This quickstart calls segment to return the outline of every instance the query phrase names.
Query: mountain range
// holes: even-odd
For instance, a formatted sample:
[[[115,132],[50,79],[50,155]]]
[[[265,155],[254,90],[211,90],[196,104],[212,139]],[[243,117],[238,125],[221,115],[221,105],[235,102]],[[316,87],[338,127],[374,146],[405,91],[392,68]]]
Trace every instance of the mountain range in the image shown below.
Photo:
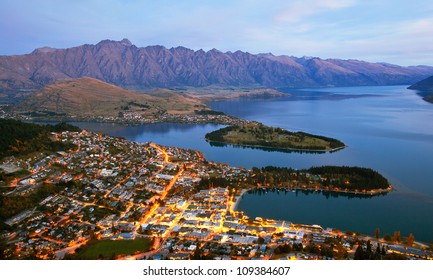
[[[124,39],[120,41],[104,40],[94,45],[90,44],[64,49],[56,49],[47,47],[36,49],[31,54],[7,56],[0,56],[0,93],[35,91],[58,80],[74,78],[90,77],[125,88],[138,90],[150,88],[202,87],[215,86],[274,88],[351,86],[411,84],[427,77],[433,75],[433,67],[425,66],[415,66],[405,67],[384,63],[372,63],[356,60],[326,59],[311,57],[276,56],[272,54],[252,54],[240,51],[232,52],[222,52],[215,49],[207,51],[199,50],[195,51],[184,47],[168,48],[160,46],[137,47],[128,40]]]

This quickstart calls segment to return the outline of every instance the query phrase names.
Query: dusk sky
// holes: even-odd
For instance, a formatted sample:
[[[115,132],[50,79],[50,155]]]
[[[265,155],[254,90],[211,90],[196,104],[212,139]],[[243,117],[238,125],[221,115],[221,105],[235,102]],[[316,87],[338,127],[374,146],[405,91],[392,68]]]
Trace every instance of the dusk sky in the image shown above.
[[[154,0],[12,0],[0,0],[0,55],[6,55],[30,53],[36,48],[46,46],[57,48],[66,48],[86,44],[95,44],[104,39],[120,40],[127,37],[135,46],[162,45],[168,48],[182,46],[197,50],[201,49],[208,50],[215,48],[221,51],[246,51],[254,54],[271,52],[276,55],[313,56],[324,58],[358,59],[373,62],[387,62],[402,65],[433,65],[433,0],[269,0],[265,1],[227,0],[186,0],[182,1]]]

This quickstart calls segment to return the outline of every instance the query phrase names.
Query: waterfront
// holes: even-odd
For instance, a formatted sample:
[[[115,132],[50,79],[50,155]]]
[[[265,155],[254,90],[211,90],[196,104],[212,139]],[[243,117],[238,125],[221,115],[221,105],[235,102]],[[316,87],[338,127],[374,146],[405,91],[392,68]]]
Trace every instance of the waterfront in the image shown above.
[[[433,242],[433,225],[430,214],[433,210],[433,175],[430,170],[433,165],[433,105],[425,102],[412,91],[406,90],[404,86],[370,87],[323,89],[317,92],[299,91],[292,97],[273,99],[243,99],[210,103],[212,108],[235,116],[294,131],[300,131],[332,137],[343,141],[349,147],[334,153],[285,153],[278,151],[235,147],[231,146],[212,146],[203,139],[206,133],[222,127],[218,125],[158,124],[124,127],[107,124],[77,124],[84,128],[102,131],[111,135],[124,137],[130,140],[140,142],[152,141],[160,144],[200,150],[207,159],[245,167],[273,165],[300,168],[322,165],[354,165],[373,168],[389,179],[396,190],[388,195],[365,199],[342,197],[326,197],[317,193],[306,195],[299,192],[297,197],[292,195],[270,194],[260,196],[247,194],[239,204],[239,209],[245,211],[248,215],[282,219],[303,223],[314,223],[367,234],[373,234],[376,227],[380,227],[383,234],[399,230],[406,237],[411,231],[417,240]]]

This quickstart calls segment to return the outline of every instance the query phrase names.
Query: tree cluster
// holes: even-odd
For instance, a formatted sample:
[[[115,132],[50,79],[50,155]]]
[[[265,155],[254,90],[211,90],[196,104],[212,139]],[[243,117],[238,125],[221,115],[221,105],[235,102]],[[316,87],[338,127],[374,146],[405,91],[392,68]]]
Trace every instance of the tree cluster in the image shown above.
[[[214,187],[224,187],[228,186],[232,188],[237,188],[247,186],[265,186],[281,188],[287,188],[294,182],[299,185],[319,184],[319,188],[331,187],[333,188],[337,187],[343,190],[355,191],[385,189],[389,187],[389,181],[376,171],[367,168],[340,166],[329,166],[315,167],[303,170],[295,170],[291,168],[267,166],[262,168],[253,167],[250,176],[245,179],[219,177],[205,178],[195,187],[197,191]],[[321,175],[320,179],[313,178],[309,175]],[[323,181],[321,178],[325,178]]]
[[[380,246],[379,242],[377,246],[374,250],[370,241],[369,239],[366,244],[365,250],[361,244],[359,244],[355,252],[354,259],[357,260],[379,260],[384,259],[386,255],[386,251],[385,246]]]
[[[291,132],[283,129],[266,126],[262,124],[251,126],[239,126],[235,125],[226,127],[206,134],[206,139],[216,142],[224,142],[228,141],[224,138],[229,132],[236,131],[240,133],[250,135],[249,139],[240,139],[235,143],[231,143],[233,144],[268,147],[272,148],[293,149],[297,149],[301,148],[307,150],[324,150],[327,148],[325,144],[309,145],[306,144],[308,138],[313,138],[322,140],[328,143],[331,149],[341,148],[345,146],[345,144],[338,140],[332,138],[310,134],[302,132]],[[280,141],[282,136],[285,141]]]
[[[38,187],[36,191],[28,195],[12,196],[7,196],[0,193],[0,221],[4,221],[13,216],[27,209],[33,208],[39,204],[39,202],[49,196],[58,192],[65,187],[60,184],[50,184],[44,183]]]
[[[329,143],[331,149],[336,149],[340,148],[345,147],[345,144],[339,140],[333,138],[317,135],[315,135],[303,132],[297,132],[294,134],[311,137],[323,140]]]
[[[239,181],[233,179],[231,180],[224,177],[213,177],[209,178],[204,178],[200,181],[196,187],[196,190],[200,191],[201,190],[209,189],[215,187],[226,187],[228,186],[232,188],[236,186],[237,185]]]
[[[0,135],[0,158],[8,156],[22,155],[34,152],[47,150],[52,151],[67,150],[74,147],[73,144],[56,141],[52,141],[49,136],[51,132],[72,131],[81,131],[81,129],[65,123],[61,123],[54,125],[42,125],[29,123],[13,120],[0,120],[0,131],[2,132]]]
[[[307,170],[310,174],[319,175],[327,178],[323,182],[324,186],[330,185],[343,189],[355,189],[361,190],[386,189],[390,186],[389,181],[376,171],[369,168],[356,167],[340,166],[322,166],[320,167],[313,167]]]
[[[225,113],[219,111],[211,110],[194,110],[195,114],[200,115],[225,115]]]
[[[319,175],[325,180],[318,179],[316,182],[321,184],[324,187],[336,187],[342,189],[347,189],[353,191],[384,189],[389,188],[389,181],[377,172],[377,171],[367,168],[340,166],[331,166],[313,167],[309,169],[301,170],[296,170],[289,168],[268,166],[263,168],[252,168],[252,175],[247,179],[247,183],[254,185],[267,185],[275,187],[285,187],[292,181],[296,181],[305,184],[309,184],[312,179],[306,174]]]
[[[205,137],[207,140],[217,142],[225,142],[224,136],[228,134],[229,132],[234,131],[241,128],[238,126],[227,126],[227,127],[216,130],[212,132],[206,134]]]

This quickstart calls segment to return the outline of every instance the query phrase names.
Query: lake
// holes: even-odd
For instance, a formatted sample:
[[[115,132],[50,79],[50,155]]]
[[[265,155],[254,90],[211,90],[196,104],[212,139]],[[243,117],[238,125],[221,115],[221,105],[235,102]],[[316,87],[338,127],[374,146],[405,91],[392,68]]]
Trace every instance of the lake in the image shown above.
[[[209,124],[205,125],[179,124],[165,123],[126,127],[112,124],[76,123],[80,127],[103,132],[115,136],[122,136],[132,141],[141,142],[153,141],[160,144],[200,150],[208,160],[216,161],[249,168],[271,165],[291,167],[299,169],[323,165],[346,165],[368,167],[375,169],[388,178],[396,190],[385,196],[366,198],[326,196],[320,193],[290,193],[245,194],[237,207],[251,217],[259,216],[263,217],[288,220],[297,223],[314,224],[373,235],[376,227],[380,227],[381,235],[399,230],[404,237],[413,232],[416,240],[433,242],[433,192],[433,105],[423,101],[413,90],[407,90],[405,86],[387,86],[385,87],[356,87],[325,89],[285,90],[292,95],[275,98],[251,98],[214,102],[209,104],[213,109],[242,118],[258,121],[267,125],[280,127],[293,131],[302,131],[340,139],[348,146],[344,149],[333,153],[310,153],[286,152],[228,146],[212,146],[204,140],[204,135],[223,126]]]

